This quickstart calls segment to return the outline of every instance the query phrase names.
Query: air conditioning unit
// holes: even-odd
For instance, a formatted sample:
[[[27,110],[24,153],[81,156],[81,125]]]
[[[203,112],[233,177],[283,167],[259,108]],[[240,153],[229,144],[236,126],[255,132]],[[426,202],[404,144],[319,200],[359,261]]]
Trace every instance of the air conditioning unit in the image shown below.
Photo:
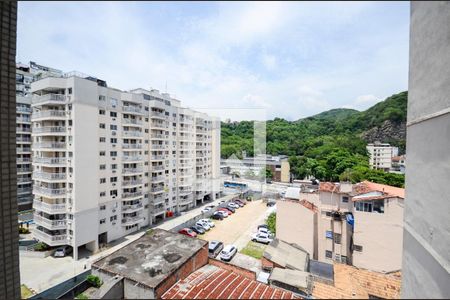
[[[116,225],[116,222],[112,222],[112,225]]]
[[[112,173],[116,173],[116,170],[112,170]]]
[[[116,160],[115,156],[114,158],[113,156],[112,160]]]
[[[117,118],[112,118],[113,121],[117,120],[115,119]]]
[[[113,209],[112,211],[113,213],[116,212],[116,209]]]
[[[112,131],[112,135],[115,136],[117,134],[116,131]]]
[[[111,184],[114,186],[116,186],[116,183]]]
[[[117,198],[115,197],[117,196],[112,196],[113,199]]]

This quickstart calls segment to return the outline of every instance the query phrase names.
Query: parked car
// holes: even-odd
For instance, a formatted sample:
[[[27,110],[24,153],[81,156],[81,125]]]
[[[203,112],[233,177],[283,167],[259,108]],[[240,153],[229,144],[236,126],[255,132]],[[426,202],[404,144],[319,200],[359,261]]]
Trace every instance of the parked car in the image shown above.
[[[213,221],[209,219],[202,219],[198,221],[201,222],[208,224],[211,228],[215,227],[215,225]]]
[[[209,244],[208,256],[212,258],[214,258],[221,252],[224,247],[223,243],[222,242],[213,240],[214,241],[210,241]]]
[[[197,225],[193,225],[193,226],[189,228],[192,229],[195,233],[199,234],[203,234],[205,233],[205,229],[202,227]]]
[[[224,212],[215,212],[211,217],[212,219],[217,220],[223,220],[225,218],[223,214],[222,213]]]
[[[260,224],[262,225],[258,225],[257,229],[259,230],[260,228],[264,228],[268,229],[268,225],[264,224]]]
[[[53,255],[55,257],[64,257],[72,253],[73,250],[72,247],[68,246],[63,246],[58,248],[57,248]]]
[[[227,206],[227,207],[231,207],[235,209],[236,209],[240,208],[239,204],[235,203],[236,202],[230,202]]]
[[[236,246],[232,245],[228,245],[224,247],[220,254],[220,259],[224,261],[230,261],[234,256],[237,252],[237,250]]]
[[[206,231],[210,230],[210,226],[206,223],[198,221],[194,224],[201,227]]]
[[[220,206],[220,205],[225,203],[227,201],[224,200],[220,200],[222,201],[219,201],[218,205]]]
[[[233,207],[229,205],[225,208],[228,210],[232,212],[232,213],[236,213],[235,212],[236,209]]]
[[[210,207],[206,207],[202,209],[201,212],[204,213],[205,213],[211,210],[211,208]]]
[[[273,240],[271,236],[267,234],[262,232],[259,232],[252,235],[252,241],[261,243],[268,244]]]
[[[215,207],[215,205],[209,205],[205,207],[210,208],[211,208],[211,209]]]
[[[261,227],[262,228],[258,228],[258,233],[262,233],[266,234],[270,236],[273,236],[273,233],[269,230],[267,228]]]
[[[226,213],[228,214],[226,215],[229,215],[233,213],[234,213],[234,208],[233,211],[228,208],[220,208],[216,211],[222,211]]]
[[[242,207],[245,205],[243,203],[236,200],[232,202],[234,203],[233,204],[237,205],[238,207]]]
[[[246,205],[246,201],[245,200],[237,199],[236,198],[235,202],[240,203],[241,203],[245,206]]]
[[[180,230],[179,233],[182,234],[192,237],[196,237],[197,235],[192,229],[188,228],[184,228]]]

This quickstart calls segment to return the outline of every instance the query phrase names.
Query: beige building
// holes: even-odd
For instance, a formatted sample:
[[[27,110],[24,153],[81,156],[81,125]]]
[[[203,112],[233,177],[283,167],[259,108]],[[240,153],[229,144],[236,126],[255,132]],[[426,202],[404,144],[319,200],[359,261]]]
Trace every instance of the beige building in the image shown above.
[[[353,185],[349,183],[321,183],[317,192],[298,192],[298,200],[292,200],[293,196],[289,193],[289,199],[277,202],[277,238],[290,243],[295,243],[307,250],[312,258],[324,262],[336,261],[379,272],[390,272],[399,270],[401,266],[403,207],[404,189],[396,188],[367,181]]]
[[[398,148],[394,147],[387,143],[374,142],[374,143],[368,144],[366,148],[369,153],[369,164],[372,168],[386,171],[390,171],[392,164],[392,157],[398,156]]]

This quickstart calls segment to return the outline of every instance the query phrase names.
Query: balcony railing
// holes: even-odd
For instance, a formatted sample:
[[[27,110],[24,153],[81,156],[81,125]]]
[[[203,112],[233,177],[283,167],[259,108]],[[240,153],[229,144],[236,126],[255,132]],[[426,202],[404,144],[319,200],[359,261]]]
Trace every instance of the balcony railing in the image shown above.
[[[25,127],[16,127],[16,132],[31,132],[31,128]]]
[[[31,143],[31,138],[27,137],[17,137],[16,135],[16,142],[20,142]]]
[[[122,171],[122,173],[142,173],[143,171],[143,169],[141,168],[123,168]]]
[[[162,192],[164,191],[164,187],[162,186],[160,187],[154,187],[150,188],[150,192],[153,193],[157,193]]]
[[[165,179],[165,176],[153,176],[155,177],[150,177],[150,181],[153,182],[158,182],[165,181],[166,177]]]
[[[26,188],[17,188],[17,192],[18,196],[20,193],[20,195],[27,194],[31,194],[32,192],[32,188],[30,187]]]
[[[35,213],[33,217],[33,218],[37,225],[41,225],[49,229],[64,229],[67,224],[67,220],[65,219],[55,220],[51,220],[39,215]]]
[[[154,172],[155,171],[165,170],[165,166],[163,165],[152,165],[151,168]]]
[[[58,126],[48,126],[44,127],[34,127],[32,132],[34,133],[32,134],[47,133],[65,133],[66,131],[66,127]]]
[[[140,125],[144,124],[143,123],[141,120],[126,118],[124,118],[122,119],[124,124]]]
[[[136,216],[134,217],[123,217],[122,220],[122,225],[129,225],[138,223],[144,220],[142,216]]]
[[[31,147],[17,147],[16,150],[16,152],[21,153],[21,152],[25,152],[26,153],[31,152]]]
[[[166,211],[167,210],[163,207],[153,207],[151,211],[153,213],[151,214],[157,215],[155,214],[160,214]]]
[[[151,122],[151,127],[156,128],[165,128],[163,129],[169,128],[169,125],[165,123],[159,122]]]
[[[139,185],[143,183],[143,180],[141,179],[137,180],[129,180],[123,181],[122,185],[125,186]]]
[[[32,181],[33,180],[29,177],[17,177],[17,182],[20,183],[31,183]]]
[[[142,137],[142,132],[138,131],[123,131],[122,134],[123,136],[130,137]]]
[[[124,112],[139,113],[143,112],[141,111],[143,110],[139,107],[129,106],[123,106],[122,108]]]
[[[34,200],[33,203],[33,207],[34,209],[43,210],[47,212],[58,213],[64,213],[66,209],[66,205],[65,203],[61,204],[50,204],[42,201],[36,200]]]
[[[18,158],[16,159],[16,163],[29,163],[31,162],[31,158],[27,157],[21,157],[23,158]]]
[[[122,148],[125,149],[142,149],[142,144],[122,144]]]
[[[153,139],[160,139],[164,140],[168,137],[167,135],[159,134],[152,134],[149,136]]]
[[[33,188],[33,192],[36,193],[38,193],[47,196],[62,196],[66,194],[67,193],[67,189],[65,188],[49,188],[38,186],[35,185]]]
[[[160,149],[162,150],[166,149],[166,145],[152,144],[150,144],[151,149],[154,150]]]
[[[57,94],[47,94],[42,96],[34,95],[32,98],[32,104],[36,104],[44,102],[50,102],[63,104],[67,101],[67,97],[65,95]]]
[[[127,205],[122,205],[122,211],[124,212],[131,211],[135,211],[143,208],[143,204],[141,203],[137,203],[139,204]]]
[[[64,157],[33,157],[33,161],[34,163],[38,163],[52,165],[58,165],[65,164],[66,162],[66,158]]]
[[[33,120],[41,118],[49,118],[56,117],[58,118],[67,116],[64,110],[47,110],[45,111],[41,111],[32,113],[31,119]]]
[[[39,240],[42,241],[51,246],[54,246],[67,244],[67,236],[66,234],[60,235],[51,235],[37,229],[36,229],[34,230],[33,231],[33,236]]]
[[[21,113],[31,113],[32,111],[33,110],[29,107],[22,107],[18,106],[20,107],[16,107],[16,112]]]
[[[154,155],[150,156],[150,159],[153,160],[162,160],[166,159],[166,156],[164,155]]]
[[[127,161],[139,161],[143,159],[143,157],[138,155],[132,155],[130,156],[124,156],[123,155],[122,160]]]
[[[61,149],[66,148],[66,143],[64,142],[43,142],[41,143],[34,143],[32,144],[33,148],[48,149]]]
[[[59,173],[41,172],[33,172],[33,178],[39,179],[50,180],[62,180],[66,179],[67,176],[66,173]]]
[[[166,118],[166,117],[165,113],[161,112],[154,111],[150,111],[149,115],[151,116],[149,117],[165,118]]]
[[[22,123],[29,123],[31,122],[31,118],[29,117],[16,117],[16,122],[19,123],[19,122]]]
[[[16,169],[17,173],[22,173],[31,172],[32,170],[32,169],[28,167],[29,168],[18,168]]]
[[[126,199],[131,198],[139,197],[143,195],[142,191],[137,191],[139,192],[124,192],[122,195],[122,199]]]

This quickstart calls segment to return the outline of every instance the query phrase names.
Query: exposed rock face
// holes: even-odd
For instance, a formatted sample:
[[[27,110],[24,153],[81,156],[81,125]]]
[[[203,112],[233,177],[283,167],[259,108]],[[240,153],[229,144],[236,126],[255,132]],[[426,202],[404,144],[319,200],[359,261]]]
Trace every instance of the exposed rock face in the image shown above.
[[[366,131],[361,134],[361,138],[367,142],[372,143],[376,141],[384,142],[388,142],[393,140],[397,141],[401,141],[406,139],[406,123],[404,122],[399,123],[395,123],[387,119],[380,127],[375,127],[370,129]]]

